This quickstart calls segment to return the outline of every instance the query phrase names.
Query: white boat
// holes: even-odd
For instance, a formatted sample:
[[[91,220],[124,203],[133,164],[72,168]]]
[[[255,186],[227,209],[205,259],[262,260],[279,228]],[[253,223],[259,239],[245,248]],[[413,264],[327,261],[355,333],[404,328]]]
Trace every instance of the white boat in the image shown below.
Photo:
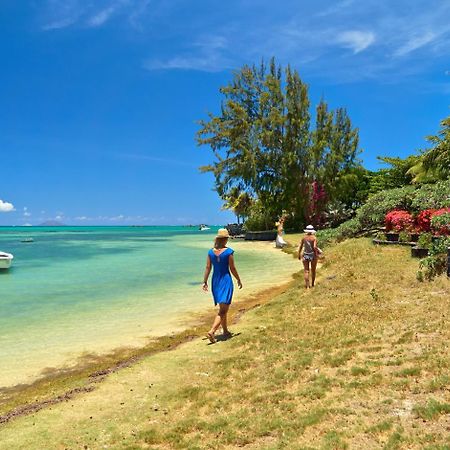
[[[203,231],[210,230],[210,227],[208,227],[205,225],[200,225],[199,227],[199,231]]]
[[[11,266],[14,256],[11,254],[10,253],[0,252],[0,269],[7,269]]]

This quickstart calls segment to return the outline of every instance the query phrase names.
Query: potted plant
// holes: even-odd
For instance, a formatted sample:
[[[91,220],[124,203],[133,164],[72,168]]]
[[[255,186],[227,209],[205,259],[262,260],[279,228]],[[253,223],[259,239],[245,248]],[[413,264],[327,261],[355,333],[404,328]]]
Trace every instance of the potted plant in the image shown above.
[[[415,246],[411,248],[411,256],[416,257],[423,258],[428,256],[430,245],[431,247],[432,241],[432,237],[431,233],[422,233],[419,238],[416,246]]]

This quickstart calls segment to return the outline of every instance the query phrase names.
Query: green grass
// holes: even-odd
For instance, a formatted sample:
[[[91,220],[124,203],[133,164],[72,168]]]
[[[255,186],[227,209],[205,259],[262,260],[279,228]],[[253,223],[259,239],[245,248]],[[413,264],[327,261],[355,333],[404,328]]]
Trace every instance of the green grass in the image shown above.
[[[416,406],[413,411],[421,418],[425,420],[431,420],[435,419],[442,414],[450,414],[450,403],[440,402],[434,399],[430,399],[426,404],[421,406]]]
[[[242,447],[252,449],[347,449],[356,448],[393,449],[446,448],[449,444],[438,418],[450,413],[450,404],[445,402],[450,358],[446,349],[450,331],[442,315],[450,308],[450,285],[444,277],[431,283],[420,283],[415,280],[417,261],[410,259],[407,249],[394,247],[375,247],[366,239],[344,242],[326,250],[327,265],[319,268],[317,286],[308,292],[303,289],[300,276],[289,290],[283,289],[268,303],[255,298],[253,309],[231,328],[237,335],[229,340],[212,345],[201,339],[189,340],[171,351],[143,355],[139,362],[108,377],[91,392],[1,426],[0,449],[24,448],[31,449],[49,448],[180,449],[233,449]],[[372,288],[377,295],[377,302],[369,293]]]

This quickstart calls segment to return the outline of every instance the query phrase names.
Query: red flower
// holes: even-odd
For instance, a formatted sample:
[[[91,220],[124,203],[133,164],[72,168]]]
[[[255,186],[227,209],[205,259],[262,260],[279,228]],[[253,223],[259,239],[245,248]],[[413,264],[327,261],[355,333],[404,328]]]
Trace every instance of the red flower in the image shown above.
[[[392,231],[412,230],[414,223],[412,215],[408,211],[402,210],[394,210],[387,213],[385,217],[385,225],[387,231]]]
[[[417,225],[420,231],[426,232],[430,232],[431,220],[431,218],[436,211],[436,209],[428,209],[421,211],[417,217],[416,220]]]
[[[417,217],[416,221],[419,229],[425,232],[431,232],[431,221],[432,217],[439,216],[446,213],[450,213],[450,208],[442,208],[440,209],[429,209],[421,211]]]

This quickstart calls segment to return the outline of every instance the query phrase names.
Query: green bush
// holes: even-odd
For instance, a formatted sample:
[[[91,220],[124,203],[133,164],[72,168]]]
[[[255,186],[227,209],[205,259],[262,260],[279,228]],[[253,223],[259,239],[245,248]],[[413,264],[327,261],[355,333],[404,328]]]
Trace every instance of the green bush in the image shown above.
[[[415,193],[415,187],[411,186],[405,186],[407,187],[393,189],[379,192],[369,198],[365,204],[357,211],[356,218],[359,222],[361,226],[361,229],[369,229],[384,223],[386,213],[395,209],[410,210],[412,201]]]
[[[431,229],[441,234],[450,234],[450,212],[446,213],[444,213],[439,215],[433,216],[431,219]]]
[[[354,218],[347,221],[345,222],[338,227],[337,230],[338,235],[337,236],[337,240],[340,240],[355,236],[359,233],[362,229],[360,221],[356,218]]]
[[[432,241],[432,237],[431,233],[422,233],[419,237],[418,241],[417,242],[417,246],[420,248],[424,248],[428,249],[431,247]]]
[[[328,228],[330,229],[319,230],[316,235],[317,237],[318,244],[322,249],[329,245],[338,239],[339,233],[337,228],[331,229],[333,228]]]
[[[405,243],[409,242],[409,233],[405,231],[401,231],[399,234],[399,242]]]
[[[449,237],[441,238],[432,242],[429,251],[430,256],[434,256],[443,254],[447,254],[447,251],[450,246],[450,235]]]
[[[440,255],[429,256],[425,258],[420,260],[419,266],[419,270],[416,276],[419,281],[423,281],[425,279],[431,281],[436,277],[442,275],[446,271],[447,265],[447,260],[446,255],[438,254]]]
[[[261,205],[256,204],[252,209],[249,216],[245,222],[244,227],[245,231],[262,231],[275,229],[275,221],[274,217],[267,212]]]
[[[411,211],[417,213],[422,210],[429,209],[437,209],[445,207],[450,207],[450,178],[449,180],[443,181],[433,184],[422,185],[420,188],[415,191],[411,204]]]

